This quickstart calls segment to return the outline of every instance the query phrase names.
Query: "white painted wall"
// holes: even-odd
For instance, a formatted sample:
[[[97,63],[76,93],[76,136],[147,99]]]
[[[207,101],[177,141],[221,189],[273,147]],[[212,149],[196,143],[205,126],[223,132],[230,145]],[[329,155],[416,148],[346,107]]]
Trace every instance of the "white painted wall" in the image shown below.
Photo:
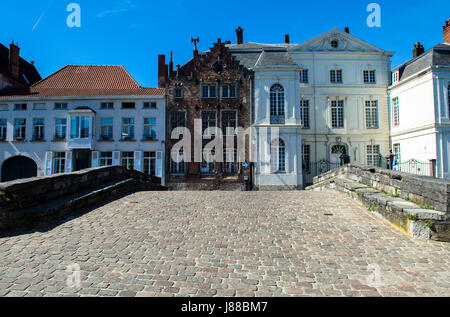
[[[31,158],[38,164],[38,176],[45,176],[45,152],[61,152],[70,151],[67,145],[67,140],[60,142],[54,141],[55,118],[68,118],[68,112],[78,107],[86,106],[95,111],[92,140],[95,151],[103,152],[110,151],[149,151],[153,152],[165,151],[165,115],[166,109],[165,96],[116,96],[112,97],[63,98],[31,99],[22,100],[14,99],[0,99],[0,119],[4,118],[8,120],[7,142],[0,142],[0,168],[4,161],[13,156],[23,155]],[[120,141],[123,117],[135,117],[135,142],[124,142]],[[157,127],[157,141],[143,142],[142,139],[144,131],[143,122],[145,117],[156,117]],[[45,118],[45,142],[32,142],[33,118]],[[27,119],[26,134],[26,142],[17,142],[13,141],[14,129],[14,121],[17,117]],[[113,118],[113,142],[99,141],[101,133],[100,118]],[[99,108],[102,102],[114,102],[114,110],[104,110]],[[17,103],[27,103],[28,109],[24,111],[15,111],[13,105]],[[121,109],[122,102],[136,102],[136,109]],[[54,103],[68,103],[68,110],[54,110]],[[143,109],[144,102],[157,102],[157,109]],[[45,104],[45,110],[34,110],[34,104]],[[68,120],[67,134],[70,133]],[[7,106],[8,111],[2,110]],[[161,170],[165,170],[163,165]]]

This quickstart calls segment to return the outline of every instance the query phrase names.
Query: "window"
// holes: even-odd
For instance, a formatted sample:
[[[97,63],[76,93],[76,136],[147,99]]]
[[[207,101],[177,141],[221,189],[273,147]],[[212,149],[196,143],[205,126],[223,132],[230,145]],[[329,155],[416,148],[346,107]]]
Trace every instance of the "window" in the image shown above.
[[[45,119],[41,118],[37,118],[33,120],[33,140],[43,140],[44,138],[45,123]]]
[[[64,139],[66,138],[67,124],[67,119],[65,118],[58,118],[56,119],[55,120],[55,138],[58,139]]]
[[[122,167],[126,168],[130,170],[134,169],[134,152],[122,152],[121,155],[121,163]]]
[[[14,109],[14,110],[18,111],[22,111],[27,110],[27,104],[15,104]]]
[[[66,154],[65,152],[54,152],[53,155],[53,174],[58,174],[63,173],[65,172],[65,168]]]
[[[394,127],[399,127],[400,123],[399,110],[399,98],[397,97],[392,100],[393,124]]]
[[[155,176],[156,176],[156,152],[144,152],[144,172],[146,175]]]
[[[378,145],[368,145],[367,148],[367,165],[370,166],[378,166],[380,155],[380,146]]]
[[[99,107],[103,110],[110,110],[114,109],[114,103],[110,102],[103,102],[105,103],[101,103],[101,107]]]
[[[8,104],[0,104],[0,111],[8,111],[9,109]]]
[[[170,118],[171,130],[173,130],[179,127],[185,127],[186,121],[185,115],[185,111],[172,111],[171,114]]]
[[[303,162],[304,172],[309,173],[310,173],[311,167],[310,145],[308,144],[303,144],[302,148],[303,152]]]
[[[300,71],[300,83],[308,83],[308,70],[306,69],[304,69]]]
[[[279,84],[275,84],[271,87],[270,92],[270,108],[271,120],[271,124],[284,124],[285,120],[285,116],[284,95],[284,88]]]
[[[393,84],[398,83],[399,79],[399,73],[400,72],[396,71],[392,73],[392,80]]]
[[[204,174],[215,174],[216,170],[215,150],[203,150],[202,156],[201,169],[201,173]]]
[[[364,83],[368,84],[372,84],[376,83],[376,81],[375,70],[365,70],[363,71]]]
[[[156,118],[144,118],[144,139],[149,140],[156,140]]]
[[[101,121],[101,139],[104,140],[112,140],[113,138],[113,118],[102,118]]]
[[[366,125],[367,130],[368,129],[378,129],[378,101],[366,101],[365,104]]]
[[[122,109],[135,109],[135,103],[133,102],[126,102],[122,103]]]
[[[175,99],[179,99],[183,98],[183,89],[181,87],[178,87],[174,88],[174,97]]]
[[[201,115],[202,123],[202,131],[203,135],[215,135],[215,133],[213,132],[207,132],[205,131],[209,128],[214,128],[217,126],[216,119],[216,111],[202,111]]]
[[[216,98],[217,96],[217,85],[215,84],[202,84],[201,87],[201,97],[204,98]]]
[[[344,128],[344,101],[342,100],[334,100],[332,101],[331,102],[332,124],[332,128]]]
[[[304,129],[308,129],[310,128],[309,111],[309,100],[301,100],[300,103],[300,118]]]
[[[113,164],[113,156],[112,152],[101,152],[100,155],[100,166],[112,166]]]
[[[330,82],[333,83],[342,83],[342,70],[340,69],[336,69],[338,70],[331,70],[330,73]]]
[[[134,140],[135,136],[135,122],[134,118],[123,118],[122,121],[122,140]]]
[[[26,136],[26,119],[15,119],[14,134],[14,139],[17,140],[24,140]]]
[[[229,110],[222,112],[222,128],[223,134],[224,136],[235,135],[235,130],[237,126],[236,121],[236,117],[237,111]]]
[[[5,119],[0,119],[0,141],[5,141],[7,137],[7,120]]]
[[[394,150],[393,154],[396,156],[397,156],[397,162],[401,162],[401,145],[399,144],[394,144],[393,146]]]
[[[157,107],[157,103],[155,102],[144,102],[144,107],[142,108],[147,109],[156,109]]]
[[[223,153],[224,156],[223,171],[226,174],[236,174],[238,171],[238,166],[237,153],[236,149],[225,149]]]
[[[285,149],[285,144],[283,140],[279,139],[274,141],[273,141],[271,145],[271,167],[272,173],[284,173],[286,170],[286,165],[285,160],[286,156]]]
[[[33,110],[46,110],[46,104],[44,103],[35,103],[33,106]]]
[[[339,41],[335,39],[330,42],[331,47],[336,49],[337,48],[339,47]]]
[[[54,109],[57,110],[67,110],[68,108],[68,104],[66,103],[55,103],[55,105]]]
[[[86,116],[77,116],[71,118],[71,139],[84,139],[89,138],[90,132],[89,133],[90,127],[90,117]]]
[[[223,84],[222,89],[222,98],[235,98],[237,97],[237,93],[236,84]]]
[[[181,151],[171,153],[171,164],[170,169],[172,174],[184,174],[185,172],[184,154],[183,150],[179,150]]]

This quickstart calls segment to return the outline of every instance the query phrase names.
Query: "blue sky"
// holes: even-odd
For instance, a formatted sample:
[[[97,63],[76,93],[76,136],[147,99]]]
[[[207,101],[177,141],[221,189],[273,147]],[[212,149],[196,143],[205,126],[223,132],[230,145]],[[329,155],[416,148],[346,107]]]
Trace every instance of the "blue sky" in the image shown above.
[[[191,36],[200,37],[199,50],[205,51],[218,39],[236,41],[235,30],[239,25],[244,28],[244,41],[268,43],[283,43],[285,34],[290,34],[291,43],[300,43],[336,27],[342,29],[348,25],[352,34],[370,43],[395,53],[391,63],[393,67],[410,59],[414,43],[420,40],[426,49],[442,42],[442,26],[450,16],[450,0],[392,0],[302,1],[242,1],[219,1],[105,0],[40,0],[1,1],[0,42],[7,46],[13,39],[20,44],[22,57],[28,60],[34,60],[42,76],[47,76],[68,64],[123,65],[142,86],[157,86],[157,54],[168,54],[173,50],[175,64],[185,64],[192,56]],[[81,28],[69,28],[66,23],[67,16],[66,7],[73,1],[81,6]],[[367,4],[377,2],[381,7],[381,28],[369,28],[365,22],[369,14],[366,10]]]

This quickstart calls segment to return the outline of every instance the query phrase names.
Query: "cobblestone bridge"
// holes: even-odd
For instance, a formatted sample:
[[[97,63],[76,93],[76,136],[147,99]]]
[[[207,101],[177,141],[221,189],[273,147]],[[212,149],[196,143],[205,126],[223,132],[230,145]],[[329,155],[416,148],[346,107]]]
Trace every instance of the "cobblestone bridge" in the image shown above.
[[[0,238],[0,296],[290,296],[295,295],[320,296],[450,296],[450,244],[414,240],[381,219],[372,216],[365,208],[340,193],[330,192],[146,192],[134,194],[101,207],[86,214],[43,231],[10,237]],[[76,281],[75,275],[67,267],[74,264],[80,267],[81,284],[68,286],[67,280]]]

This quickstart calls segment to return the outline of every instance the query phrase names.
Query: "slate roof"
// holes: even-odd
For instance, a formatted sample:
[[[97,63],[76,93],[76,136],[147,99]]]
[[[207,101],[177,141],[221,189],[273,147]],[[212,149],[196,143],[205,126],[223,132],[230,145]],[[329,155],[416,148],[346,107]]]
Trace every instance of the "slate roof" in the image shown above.
[[[123,66],[77,65],[70,65],[65,67],[30,87],[30,93],[17,93],[12,90],[6,90],[1,93],[0,99],[13,98],[58,97],[86,97],[105,96],[148,95],[164,95],[166,90],[158,88],[142,88],[125,69]]]
[[[40,75],[35,66],[20,57],[19,68],[19,80],[24,86],[28,86],[34,84],[42,79]],[[9,69],[9,48],[8,48],[0,43],[0,72],[9,76],[9,77],[13,77]]]
[[[249,42],[250,43],[226,45],[234,57],[244,66],[249,69],[252,69],[260,67],[268,68],[285,67],[296,67],[297,65],[291,58],[287,52],[288,49],[295,46],[294,44],[264,44]]]
[[[421,71],[426,69],[431,66],[450,66],[450,44],[438,44],[425,52],[421,55],[395,68],[394,68],[392,72],[399,71],[399,82]]]

